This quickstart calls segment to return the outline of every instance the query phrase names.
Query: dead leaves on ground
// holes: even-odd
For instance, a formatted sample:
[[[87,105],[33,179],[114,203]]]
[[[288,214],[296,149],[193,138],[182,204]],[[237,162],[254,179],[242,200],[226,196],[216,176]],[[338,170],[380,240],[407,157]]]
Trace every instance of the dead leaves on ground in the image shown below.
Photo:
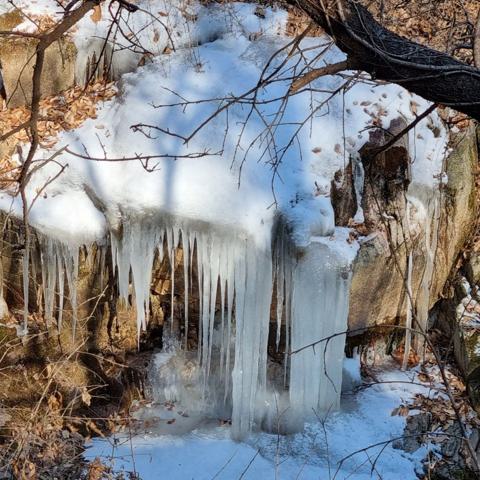
[[[54,145],[58,133],[64,130],[70,130],[78,127],[87,119],[96,117],[97,102],[113,99],[117,92],[113,83],[98,82],[85,88],[77,86],[56,96],[48,97],[41,101],[39,113],[40,117],[38,126],[41,144],[46,147]],[[28,107],[22,106],[3,112],[0,118],[0,131],[4,134],[28,121],[30,113]],[[29,141],[29,137],[24,129],[13,136],[20,143]]]
[[[84,88],[79,86],[69,89],[61,94],[43,99],[40,104],[38,128],[40,139],[40,146],[44,148],[52,148],[58,140],[59,133],[77,128],[86,120],[96,118],[97,112],[97,103],[109,101],[116,95],[117,91],[113,83],[97,82]],[[23,106],[4,111],[0,117],[0,134],[6,134],[29,120],[30,112],[27,107]],[[3,184],[8,183],[15,175],[17,165],[10,159],[9,152],[3,151],[4,158],[0,158],[0,179]],[[28,129],[22,129],[7,139],[8,144],[12,146],[17,145],[17,153],[23,157],[21,144],[30,142]]]
[[[421,364],[412,381],[415,383],[420,383],[430,390],[426,390],[425,393],[416,393],[412,401],[401,404],[392,410],[391,416],[400,416],[405,417],[409,416],[411,411],[431,414],[432,427],[432,431],[440,430],[444,431],[457,421],[456,413],[451,403],[446,394],[440,369],[434,363],[428,362],[425,364]],[[464,424],[472,428],[480,428],[480,419],[470,404],[466,395],[466,388],[463,380],[448,368],[445,368],[445,374],[449,385],[457,408]]]
[[[404,354],[405,348],[402,343],[392,354],[392,356],[399,365],[403,365]],[[420,356],[417,354],[413,348],[411,348],[409,353],[408,360],[408,367],[411,368],[419,364],[420,360]]]

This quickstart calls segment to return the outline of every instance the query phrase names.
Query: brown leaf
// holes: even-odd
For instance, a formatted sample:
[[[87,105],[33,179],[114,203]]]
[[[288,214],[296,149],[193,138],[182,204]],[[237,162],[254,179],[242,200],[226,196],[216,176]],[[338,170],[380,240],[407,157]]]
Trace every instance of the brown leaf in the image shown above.
[[[419,373],[418,376],[419,381],[422,382],[430,383],[431,382],[431,378],[425,373]]]
[[[102,437],[104,437],[103,433],[102,432],[92,420],[89,420],[86,424],[86,426],[89,430]]]
[[[102,14],[100,5],[96,5],[95,7],[94,5],[93,11],[90,17],[91,18],[93,22],[98,23],[102,18]]]
[[[85,386],[82,391],[81,397],[82,401],[85,405],[90,406],[91,402],[91,396]]]
[[[409,415],[409,409],[408,407],[404,405],[400,405],[400,406],[396,408],[392,411],[391,416],[400,416],[405,417]]]
[[[410,109],[412,113],[413,113],[416,117],[419,104],[416,102],[412,100],[410,102]]]
[[[104,476],[108,469],[107,468],[97,456],[94,461],[90,463],[87,478],[87,480],[100,480],[105,477]]]

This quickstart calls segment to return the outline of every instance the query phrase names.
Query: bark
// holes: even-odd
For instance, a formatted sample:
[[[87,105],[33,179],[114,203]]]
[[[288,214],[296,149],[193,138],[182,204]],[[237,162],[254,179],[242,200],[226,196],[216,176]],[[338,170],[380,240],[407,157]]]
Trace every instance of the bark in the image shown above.
[[[347,54],[350,68],[366,71],[374,78],[398,84],[430,101],[451,107],[480,121],[480,70],[463,63],[449,55],[419,44],[398,35],[381,26],[365,8],[351,0],[288,0],[293,4],[305,12],[314,22],[320,26],[332,37],[339,48]]]
[[[473,42],[473,53],[474,63],[477,68],[480,68],[480,8],[479,10],[475,26]]]

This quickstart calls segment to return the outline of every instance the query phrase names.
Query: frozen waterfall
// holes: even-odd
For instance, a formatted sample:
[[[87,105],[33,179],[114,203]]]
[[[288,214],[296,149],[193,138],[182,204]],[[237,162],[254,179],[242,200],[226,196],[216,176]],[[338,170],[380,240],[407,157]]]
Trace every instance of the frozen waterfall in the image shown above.
[[[337,406],[340,392],[344,341],[343,333],[297,353],[291,353],[316,341],[346,331],[350,272],[349,257],[337,246],[346,241],[336,242],[327,237],[313,237],[310,245],[299,250],[292,245],[285,227],[277,228],[272,244],[259,245],[245,234],[200,223],[176,222],[164,216],[139,219],[125,218],[119,231],[111,232],[112,267],[115,272],[119,295],[126,303],[133,292],[139,333],[147,327],[150,308],[150,288],[154,261],[168,258],[172,278],[177,250],[183,250],[184,292],[179,292],[185,302],[183,331],[184,339],[180,339],[180,329],[167,328],[178,355],[193,355],[186,350],[189,325],[195,320],[189,317],[189,293],[192,289],[194,271],[197,278],[199,306],[197,350],[193,358],[196,368],[194,387],[181,385],[181,375],[174,374],[175,380],[168,385],[168,393],[164,398],[190,404],[190,409],[231,416],[233,437],[242,438],[256,425],[271,427],[278,424],[280,403],[287,411],[282,422],[286,429],[301,428],[302,421],[312,414],[324,412]],[[57,324],[61,328],[64,291],[68,291],[72,310],[76,308],[76,283],[78,275],[78,250],[44,236],[40,240],[40,255],[37,260],[33,254],[30,267],[41,270],[45,316],[50,325],[57,310]],[[273,376],[268,353],[270,328],[273,333],[273,346],[278,352],[283,348],[284,362],[282,375]],[[173,300],[174,281],[171,290]]]

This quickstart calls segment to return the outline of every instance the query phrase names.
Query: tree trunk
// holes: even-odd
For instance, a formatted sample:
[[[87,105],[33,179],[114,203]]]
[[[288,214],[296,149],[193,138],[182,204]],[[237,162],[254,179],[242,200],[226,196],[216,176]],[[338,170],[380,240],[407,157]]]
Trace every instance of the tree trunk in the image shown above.
[[[480,70],[463,63],[448,55],[411,41],[396,34],[381,26],[365,8],[350,0],[289,0],[291,4],[300,8],[317,24],[323,28],[333,39],[339,48],[347,54],[350,68],[368,72],[373,78],[397,84],[433,102],[449,106],[480,121]]]

